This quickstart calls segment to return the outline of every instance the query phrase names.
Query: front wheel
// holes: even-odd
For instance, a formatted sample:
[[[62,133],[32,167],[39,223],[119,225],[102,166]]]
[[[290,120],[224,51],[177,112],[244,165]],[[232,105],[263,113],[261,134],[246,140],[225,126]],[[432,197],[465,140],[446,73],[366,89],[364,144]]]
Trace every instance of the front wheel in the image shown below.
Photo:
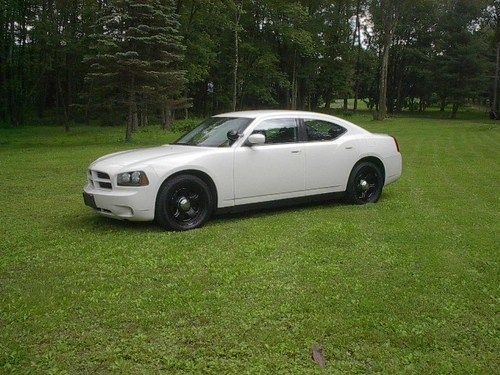
[[[379,167],[375,164],[371,162],[361,162],[354,167],[350,175],[346,193],[348,201],[355,204],[359,204],[374,203],[378,201],[381,195],[384,183],[383,175]]]
[[[188,230],[200,227],[208,220],[212,212],[213,204],[213,200],[212,195],[208,186],[202,179],[192,175],[180,175],[174,177],[166,182],[161,188],[157,197],[155,217],[157,222],[166,229],[181,231]]]

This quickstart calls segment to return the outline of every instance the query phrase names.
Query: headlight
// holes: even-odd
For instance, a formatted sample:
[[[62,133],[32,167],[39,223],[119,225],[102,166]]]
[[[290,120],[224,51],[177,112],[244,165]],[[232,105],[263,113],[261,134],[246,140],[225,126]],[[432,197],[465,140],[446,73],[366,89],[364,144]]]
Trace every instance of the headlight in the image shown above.
[[[120,186],[145,186],[149,184],[148,178],[147,178],[146,174],[142,171],[135,171],[131,172],[127,172],[121,173],[117,175],[117,184]]]

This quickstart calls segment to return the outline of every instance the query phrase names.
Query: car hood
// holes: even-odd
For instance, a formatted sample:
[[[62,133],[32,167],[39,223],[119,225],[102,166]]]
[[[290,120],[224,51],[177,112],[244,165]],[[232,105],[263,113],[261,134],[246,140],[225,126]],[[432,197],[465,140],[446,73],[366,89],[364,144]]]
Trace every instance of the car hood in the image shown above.
[[[106,155],[98,159],[91,164],[90,169],[104,170],[104,171],[110,168],[117,169],[115,168],[129,167],[137,165],[146,165],[158,158],[162,158],[166,156],[185,154],[199,153],[207,150],[203,147],[176,145],[164,145],[157,147],[140,149],[124,151]]]

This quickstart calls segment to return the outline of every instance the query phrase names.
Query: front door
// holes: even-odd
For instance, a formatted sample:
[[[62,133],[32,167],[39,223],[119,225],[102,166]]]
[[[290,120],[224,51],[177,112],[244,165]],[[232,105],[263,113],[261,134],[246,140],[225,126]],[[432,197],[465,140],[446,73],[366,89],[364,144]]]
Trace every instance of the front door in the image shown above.
[[[264,120],[258,124],[252,132],[265,135],[266,139],[265,144],[252,146],[242,145],[235,150],[234,171],[235,205],[244,204],[304,196],[305,192],[305,157],[302,143],[299,143],[298,121],[293,118],[277,118]]]

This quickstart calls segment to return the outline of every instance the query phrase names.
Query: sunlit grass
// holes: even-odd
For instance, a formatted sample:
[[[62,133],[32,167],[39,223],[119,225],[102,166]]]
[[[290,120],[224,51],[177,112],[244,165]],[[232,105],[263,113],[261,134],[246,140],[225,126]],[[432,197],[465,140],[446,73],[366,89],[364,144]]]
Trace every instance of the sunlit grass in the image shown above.
[[[0,370],[21,373],[149,373],[153,372],[268,373],[323,373],[309,356],[313,344],[324,348],[329,373],[495,373],[499,362],[498,305],[499,291],[499,208],[497,188],[499,177],[499,126],[477,115],[465,120],[399,117],[375,123],[368,114],[357,114],[348,118],[371,130],[397,136],[404,156],[404,175],[399,182],[387,188],[378,205],[349,206],[337,202],[216,218],[199,230],[182,233],[165,232],[154,225],[121,222],[98,217],[83,205],[81,193],[88,164],[99,156],[122,149],[167,143],[180,134],[165,133],[154,127],[138,132],[132,145],[123,142],[123,128],[74,127],[69,134],[56,127],[0,129],[0,167],[2,178],[0,201]]]

